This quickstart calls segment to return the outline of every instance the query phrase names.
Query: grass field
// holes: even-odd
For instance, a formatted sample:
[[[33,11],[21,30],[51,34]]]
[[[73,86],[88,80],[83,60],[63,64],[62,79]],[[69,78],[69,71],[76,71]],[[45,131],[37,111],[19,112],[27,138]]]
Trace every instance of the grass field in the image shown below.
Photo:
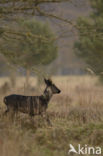
[[[34,118],[34,124],[28,116],[20,113],[13,123],[11,121],[8,117],[2,117],[2,114],[6,108],[2,101],[4,96],[12,93],[25,94],[25,89],[24,78],[17,78],[17,83],[15,88],[8,89],[7,93],[0,93],[0,148],[0,156],[71,156],[74,154],[68,154],[69,144],[73,144],[75,148],[79,144],[83,145],[94,146],[92,147],[98,146],[102,147],[102,151],[103,149],[103,86],[99,84],[96,77],[82,76],[72,76],[68,77],[53,77],[53,81],[61,90],[61,95],[54,95],[52,99],[49,104],[48,110],[47,111],[50,117],[52,124],[51,128],[42,118],[38,116]],[[31,76],[30,83],[33,88],[29,94],[34,95],[41,94],[45,86],[40,86],[39,90],[35,89],[36,84],[36,80]],[[1,78],[0,83],[1,90],[3,85],[7,80],[9,83],[9,78]],[[102,156],[103,154],[103,150],[102,152]]]

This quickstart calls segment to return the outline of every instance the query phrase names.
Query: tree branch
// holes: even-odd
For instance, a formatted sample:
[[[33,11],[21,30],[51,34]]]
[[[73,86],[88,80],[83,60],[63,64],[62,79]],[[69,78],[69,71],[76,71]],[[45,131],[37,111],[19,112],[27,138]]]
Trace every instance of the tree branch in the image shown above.
[[[73,22],[69,20],[63,18],[55,15],[53,14],[46,13],[46,12],[41,10],[40,7],[36,7],[37,12],[41,15],[44,16],[54,18],[67,23],[73,26],[74,27],[78,27],[74,24],[73,23]]]
[[[27,39],[31,39],[31,37],[33,42],[34,39],[38,39],[41,40],[46,43],[50,42],[48,40],[48,38],[44,37],[45,36],[31,34],[30,32],[23,32],[12,30],[5,28],[0,27],[2,28],[0,28],[2,31],[0,32],[2,35],[3,36],[7,36],[11,38],[12,39],[18,39],[19,41],[20,37],[24,37],[22,38],[26,37]],[[18,36],[16,37],[12,37],[14,36]],[[19,36],[19,39],[18,37]],[[54,41],[54,38],[53,39]]]

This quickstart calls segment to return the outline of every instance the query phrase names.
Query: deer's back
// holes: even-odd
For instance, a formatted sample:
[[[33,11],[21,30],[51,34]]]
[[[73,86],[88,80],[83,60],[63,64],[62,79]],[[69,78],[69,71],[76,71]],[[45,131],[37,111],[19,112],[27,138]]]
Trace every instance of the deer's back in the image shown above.
[[[34,114],[39,114],[43,112],[47,109],[47,102],[43,96],[27,96],[21,95],[11,94],[13,95],[6,96],[4,99],[4,103],[10,108],[12,107],[14,109],[21,112],[26,113],[30,113],[31,109],[32,109]]]

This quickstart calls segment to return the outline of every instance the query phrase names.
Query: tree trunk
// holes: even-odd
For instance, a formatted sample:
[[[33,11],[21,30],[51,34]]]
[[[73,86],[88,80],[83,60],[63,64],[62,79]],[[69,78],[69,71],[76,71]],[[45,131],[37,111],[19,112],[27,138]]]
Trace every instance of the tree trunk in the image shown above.
[[[14,88],[15,88],[16,84],[16,74],[15,70],[11,69],[10,74],[11,87]]]
[[[25,80],[26,86],[25,84],[27,90],[28,88],[29,90],[30,83],[29,85],[30,73],[30,69],[28,67],[26,70],[26,82]]]

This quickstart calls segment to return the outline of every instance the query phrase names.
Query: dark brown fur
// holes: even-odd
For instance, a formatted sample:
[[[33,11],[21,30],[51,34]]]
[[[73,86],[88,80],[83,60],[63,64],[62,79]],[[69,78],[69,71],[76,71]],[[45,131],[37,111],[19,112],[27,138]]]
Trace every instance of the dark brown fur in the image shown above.
[[[30,96],[18,95],[14,94],[4,97],[4,103],[6,104],[7,108],[7,110],[5,112],[6,115],[9,111],[12,111],[14,114],[18,112],[26,113],[30,115],[31,116],[37,115],[41,115],[46,112],[47,107],[48,109],[48,104],[53,94],[60,93],[60,90],[53,84],[51,80],[46,80],[45,78],[46,87],[42,95],[40,96]]]

